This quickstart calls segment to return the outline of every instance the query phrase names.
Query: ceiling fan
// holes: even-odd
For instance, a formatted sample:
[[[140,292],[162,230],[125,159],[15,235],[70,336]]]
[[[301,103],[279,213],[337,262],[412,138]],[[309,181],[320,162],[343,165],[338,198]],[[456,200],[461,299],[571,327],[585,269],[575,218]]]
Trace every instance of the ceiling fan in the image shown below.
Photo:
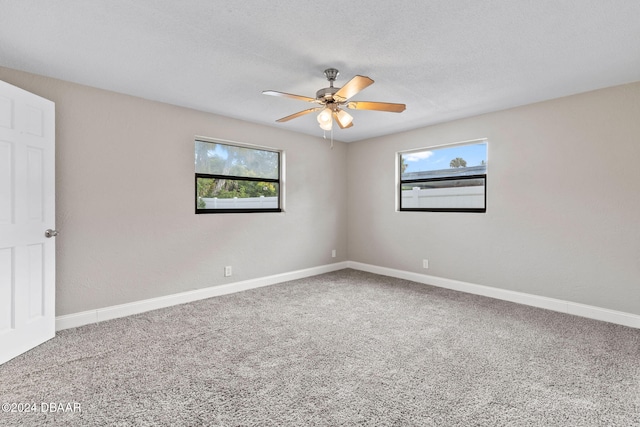
[[[315,98],[268,90],[261,92],[266,95],[287,97],[321,105],[316,107],[301,111],[277,120],[275,122],[285,122],[313,112],[320,111],[317,117],[318,123],[323,130],[331,130],[334,118],[342,130],[353,126],[353,117],[345,111],[342,107],[359,110],[374,110],[400,113],[406,109],[405,104],[363,101],[350,101],[348,100],[358,93],[375,82],[367,76],[356,75],[341,88],[332,86],[340,71],[334,68],[324,69],[324,74],[330,83],[329,87],[318,90]]]

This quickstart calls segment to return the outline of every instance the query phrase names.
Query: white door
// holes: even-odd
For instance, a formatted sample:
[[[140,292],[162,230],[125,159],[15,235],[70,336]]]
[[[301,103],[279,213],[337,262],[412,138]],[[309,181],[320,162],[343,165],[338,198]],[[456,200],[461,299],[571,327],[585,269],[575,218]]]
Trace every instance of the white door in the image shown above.
[[[55,178],[54,174],[55,152],[55,103],[4,82],[0,80],[0,364],[5,362],[53,337],[55,333],[55,238],[45,238],[46,229],[55,235]]]

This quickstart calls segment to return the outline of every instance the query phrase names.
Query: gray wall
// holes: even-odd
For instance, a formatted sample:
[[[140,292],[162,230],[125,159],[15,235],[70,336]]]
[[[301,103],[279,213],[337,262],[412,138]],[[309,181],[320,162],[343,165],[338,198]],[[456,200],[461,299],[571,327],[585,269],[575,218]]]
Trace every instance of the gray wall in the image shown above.
[[[0,79],[56,102],[56,220],[60,235],[57,239],[57,270],[56,315],[62,315],[227,283],[278,274],[346,260],[346,145],[338,142],[331,151],[329,141],[214,115],[7,69],[0,67]],[[200,135],[285,149],[286,159],[286,213],[194,215],[194,135]],[[233,266],[233,277],[223,278],[224,265]],[[331,249],[337,249],[337,258],[331,258]]]
[[[592,305],[640,315],[640,83],[634,83],[451,122],[394,135],[348,144],[348,231],[348,256],[354,261]],[[395,152],[404,150],[469,140],[485,137],[489,140],[487,214],[459,213],[395,212]],[[422,269],[422,258],[429,258],[430,269]]]
[[[326,140],[25,73],[0,67],[0,78],[56,102],[57,150],[57,226],[62,233],[57,239],[57,316],[348,260],[458,280],[640,314],[640,105],[640,83],[615,87],[350,144],[337,143],[333,151]],[[286,214],[194,215],[193,210],[193,135],[201,135],[285,149],[287,160]],[[484,137],[489,139],[488,206],[485,214],[395,212],[395,152]],[[223,278],[223,266],[233,265],[234,276]],[[430,269],[422,270],[422,258],[430,259]],[[339,257],[330,258],[335,247]]]

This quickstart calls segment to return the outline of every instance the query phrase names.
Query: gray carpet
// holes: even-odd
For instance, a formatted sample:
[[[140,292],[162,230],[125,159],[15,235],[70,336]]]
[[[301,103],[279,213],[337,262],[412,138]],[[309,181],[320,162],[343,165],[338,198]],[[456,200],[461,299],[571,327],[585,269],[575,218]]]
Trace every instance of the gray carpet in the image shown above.
[[[231,426],[640,426],[640,330],[624,327],[353,270],[341,271],[59,332],[56,338],[0,367],[0,403],[36,403],[36,413],[0,412],[0,426],[78,425],[89,426],[204,425]],[[63,410],[77,404],[82,412],[42,411],[41,402],[63,404]]]

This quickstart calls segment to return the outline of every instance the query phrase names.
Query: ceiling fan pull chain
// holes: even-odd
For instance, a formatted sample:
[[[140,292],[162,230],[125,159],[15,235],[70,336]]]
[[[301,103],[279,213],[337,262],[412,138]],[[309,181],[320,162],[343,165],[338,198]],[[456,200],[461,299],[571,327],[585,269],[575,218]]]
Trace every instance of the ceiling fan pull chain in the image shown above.
[[[332,127],[330,133],[331,148],[332,150],[334,146],[333,141],[333,129]],[[325,140],[327,139],[326,134],[326,130],[323,130],[323,137]]]

